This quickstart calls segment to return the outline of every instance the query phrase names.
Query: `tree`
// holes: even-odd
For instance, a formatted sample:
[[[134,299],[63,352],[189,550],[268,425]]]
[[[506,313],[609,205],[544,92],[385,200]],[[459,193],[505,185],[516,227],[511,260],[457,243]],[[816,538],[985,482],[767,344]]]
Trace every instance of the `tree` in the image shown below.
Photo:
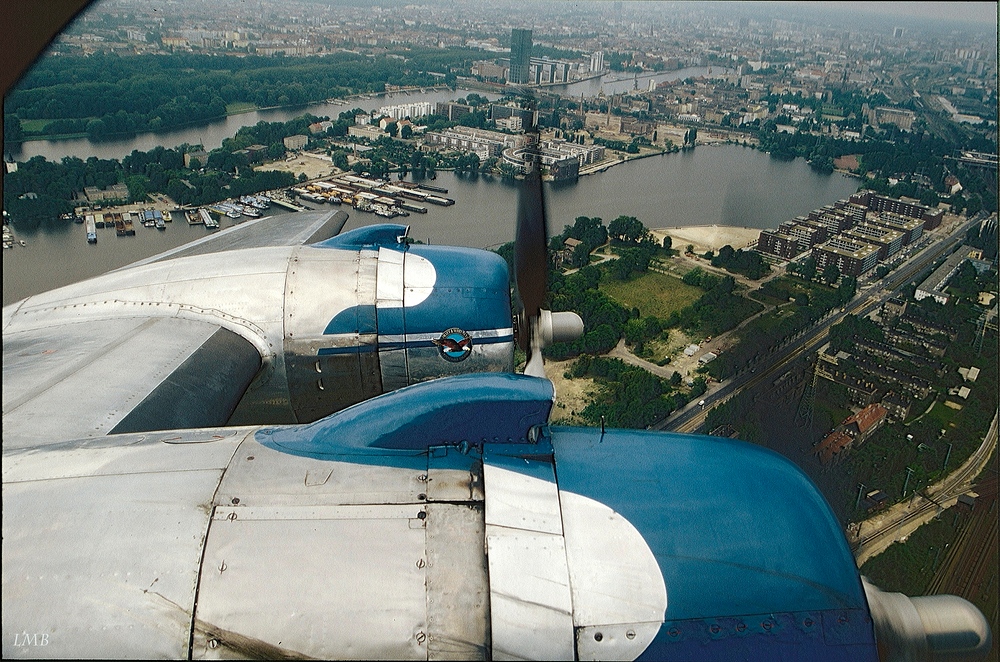
[[[332,153],[331,158],[334,166],[343,171],[347,171],[349,169],[348,156],[343,150],[337,150]]]
[[[143,175],[134,175],[126,178],[125,181],[129,191],[129,202],[142,202],[146,200],[148,193],[148,186],[150,182],[149,178]]]
[[[842,305],[848,303],[853,298],[856,293],[857,285],[857,279],[850,276],[844,276],[841,281],[838,287],[838,296]]]
[[[606,243],[608,238],[608,232],[603,223],[601,217],[591,217],[581,216],[576,218],[573,226],[565,226],[562,234],[560,238],[562,241],[568,238],[573,238],[590,245],[589,246],[591,250]]]
[[[649,236],[648,230],[637,218],[629,216],[622,215],[613,220],[608,226],[608,234],[615,242],[630,244],[637,244]]]
[[[589,263],[591,248],[589,244],[585,242],[581,242],[574,249],[571,261],[572,267],[577,268],[587,265]]]
[[[665,235],[662,241],[662,248],[669,251],[672,247],[672,239],[669,235]]]
[[[98,139],[105,137],[108,132],[105,122],[100,119],[93,119],[88,122],[86,126],[86,131],[89,138]]]
[[[404,124],[401,130],[400,135],[402,139],[410,139],[413,134],[413,130],[410,124]]]
[[[23,131],[21,125],[20,119],[16,116],[12,114],[5,114],[3,127],[5,143],[17,143],[23,141]]]
[[[828,285],[831,285],[839,279],[841,274],[840,268],[836,264],[831,262],[824,268],[823,279]]]
[[[799,275],[808,281],[812,281],[815,277],[816,273],[816,261],[811,255],[803,261],[798,270]]]
[[[390,122],[385,126],[385,131],[390,137],[395,138],[398,132],[398,124],[395,122]]]

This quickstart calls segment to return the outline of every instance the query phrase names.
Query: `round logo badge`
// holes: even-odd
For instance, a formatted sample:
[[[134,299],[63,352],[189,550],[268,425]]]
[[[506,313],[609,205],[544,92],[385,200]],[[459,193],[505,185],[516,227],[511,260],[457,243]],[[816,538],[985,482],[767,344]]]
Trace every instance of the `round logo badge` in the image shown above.
[[[438,347],[442,358],[450,362],[459,362],[464,360],[472,353],[472,338],[468,333],[458,328],[451,328],[443,332],[439,339],[433,341]]]

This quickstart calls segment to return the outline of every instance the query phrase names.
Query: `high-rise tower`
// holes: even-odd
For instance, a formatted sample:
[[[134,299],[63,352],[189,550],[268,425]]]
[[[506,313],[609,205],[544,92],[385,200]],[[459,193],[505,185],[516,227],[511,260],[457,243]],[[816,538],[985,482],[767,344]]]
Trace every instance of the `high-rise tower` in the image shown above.
[[[514,28],[511,32],[511,54],[508,81],[515,84],[527,84],[530,79],[530,56],[532,48],[532,30]]]

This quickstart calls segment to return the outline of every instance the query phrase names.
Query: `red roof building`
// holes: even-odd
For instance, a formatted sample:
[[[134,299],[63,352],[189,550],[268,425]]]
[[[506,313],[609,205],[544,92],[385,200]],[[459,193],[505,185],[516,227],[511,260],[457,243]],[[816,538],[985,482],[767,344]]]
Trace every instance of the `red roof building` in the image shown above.
[[[888,411],[878,403],[869,405],[846,419],[828,435],[814,448],[813,452],[818,458],[822,465],[826,466],[838,462],[843,453],[855,444],[860,445],[885,423]]]

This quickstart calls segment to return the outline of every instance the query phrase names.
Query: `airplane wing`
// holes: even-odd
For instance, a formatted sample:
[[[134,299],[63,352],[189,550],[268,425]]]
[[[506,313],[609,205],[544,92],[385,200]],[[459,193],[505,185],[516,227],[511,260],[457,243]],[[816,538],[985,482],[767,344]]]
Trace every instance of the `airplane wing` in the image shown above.
[[[49,443],[60,440],[139,431],[224,426],[261,368],[263,353],[242,335],[226,328],[219,317],[168,305],[153,294],[158,287],[156,279],[142,283],[136,275],[144,265],[160,274],[174,259],[265,246],[293,246],[325,240],[340,233],[348,214],[339,212],[290,214],[244,224],[130,266],[90,283],[70,287],[59,295],[39,295],[4,309],[3,378],[4,447]],[[244,280],[238,272],[233,279]]]
[[[76,320],[3,334],[3,410],[4,448],[46,444],[61,440],[127,432],[225,425],[261,365],[261,357],[255,347],[233,332],[209,322],[173,317],[134,316]]]
[[[235,225],[203,238],[121,268],[123,269],[164,260],[241,249],[274,246],[295,246],[320,242],[336,236],[341,232],[349,217],[347,213],[342,211],[302,212],[263,217]]]
[[[548,380],[509,374],[478,374],[430,381],[375,398],[308,425],[207,429],[108,436],[33,448],[3,448],[3,657],[449,659],[869,660],[944,659],[908,656],[911,650],[988,651],[991,635],[972,605],[949,604],[945,623],[919,598],[907,603],[916,638],[901,646],[903,656],[876,653],[875,595],[863,586],[839,526],[820,493],[792,463],[765,449],[731,440],[637,431],[545,427],[554,394]],[[931,617],[926,637],[919,623]]]

